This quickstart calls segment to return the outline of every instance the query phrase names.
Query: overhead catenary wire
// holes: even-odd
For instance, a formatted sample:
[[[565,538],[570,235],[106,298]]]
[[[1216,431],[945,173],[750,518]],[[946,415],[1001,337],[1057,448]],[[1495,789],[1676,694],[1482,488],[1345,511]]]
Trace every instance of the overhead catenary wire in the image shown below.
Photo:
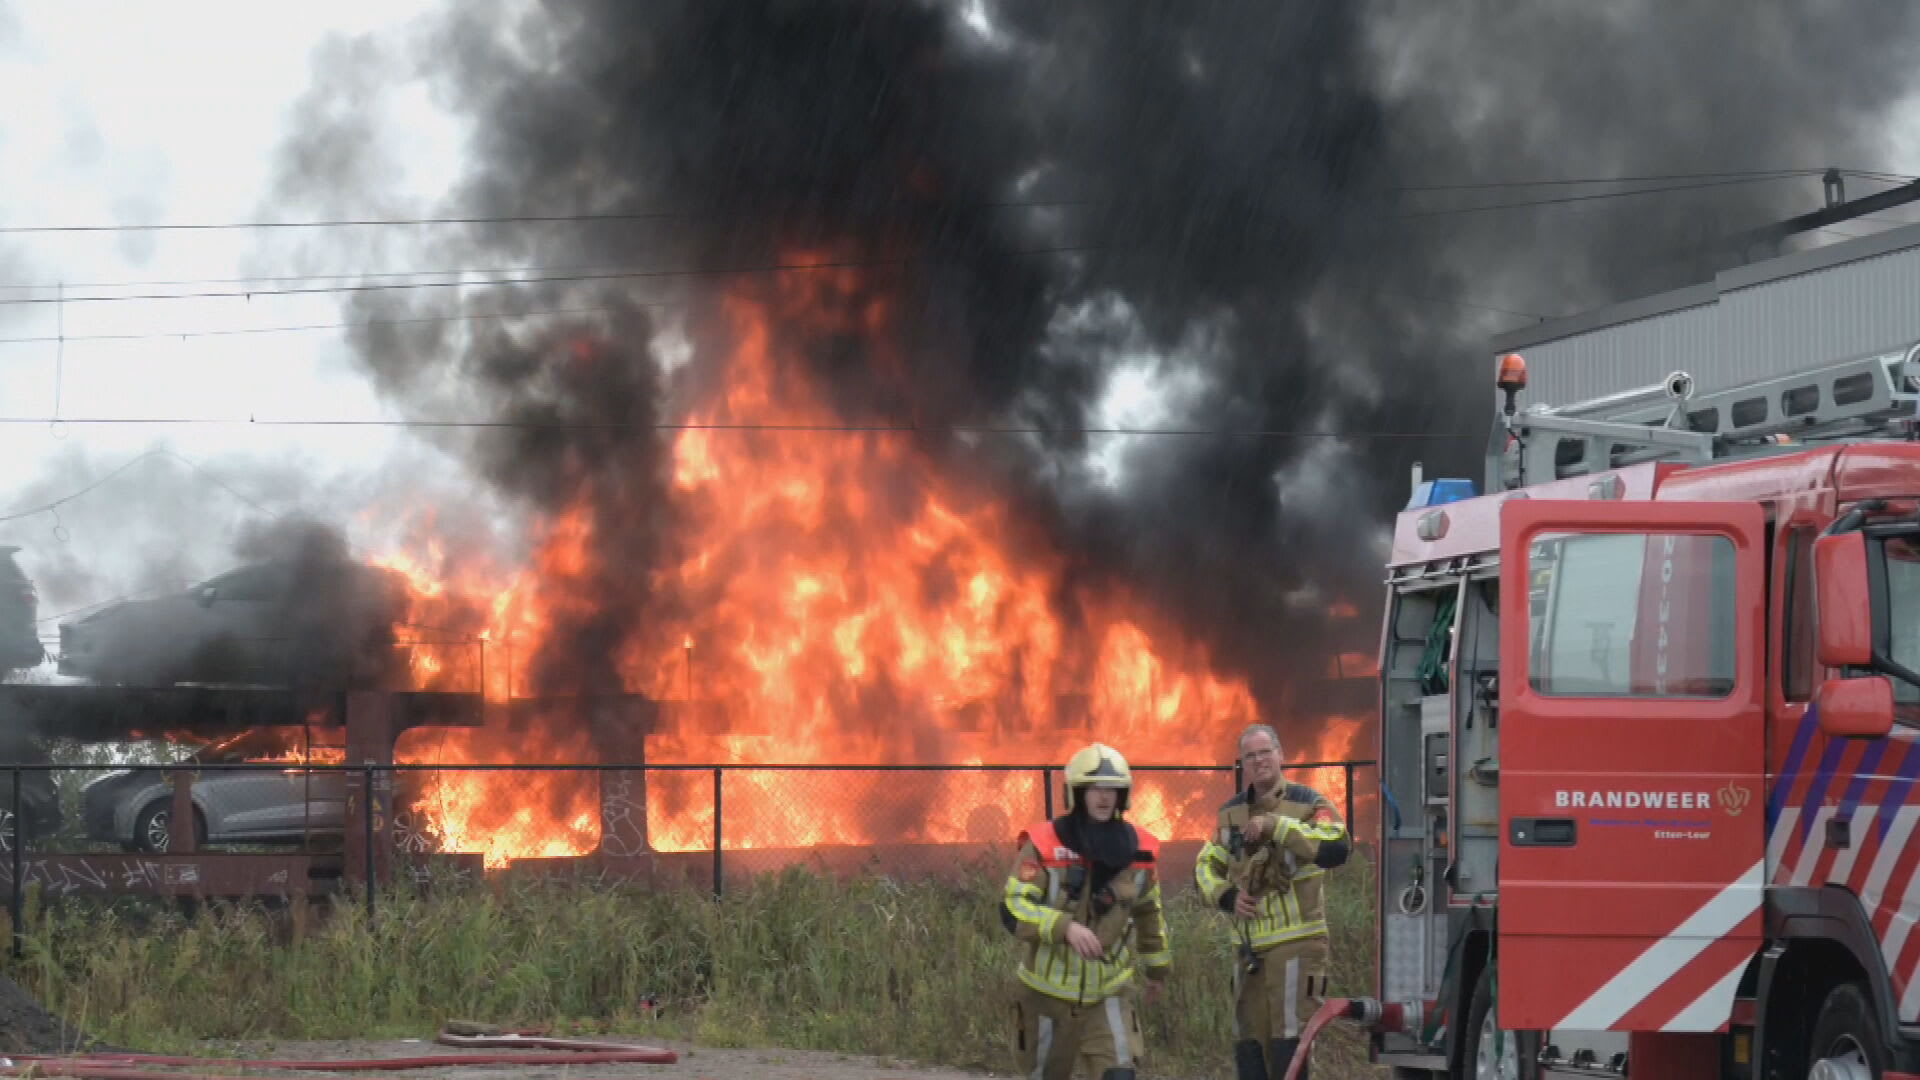
[[[285,221],[259,220],[224,222],[207,222],[32,225],[0,225],[0,234],[103,233],[166,231],[230,231],[378,227],[417,227],[496,224],[597,224],[716,217],[738,220],[744,215],[737,209],[717,206],[708,208],[492,215],[457,215],[422,217],[355,217]],[[987,200],[938,203],[939,208],[970,207],[982,209],[1043,209],[1088,205],[1084,200]],[[928,204],[915,204],[911,209],[926,209]]]
[[[0,235],[48,233],[110,233],[152,231],[225,231],[505,224],[557,224],[668,220],[711,217],[741,218],[742,212],[732,207],[713,207],[616,211],[583,211],[517,214],[479,214],[408,217],[379,216],[292,220],[254,220],[223,222],[164,222],[22,225],[0,225]],[[1479,181],[1387,187],[1375,190],[1398,193],[1687,180],[1752,180],[1821,174],[1826,168],[1782,169],[1651,174],[1601,177]],[[1089,199],[958,200],[938,207],[971,207],[983,209],[1048,209],[1102,205]],[[911,209],[926,209],[927,203],[904,203]],[[1864,176],[1894,174],[1841,170]]]
[[[655,269],[634,266],[628,263],[597,263],[588,264],[545,265],[537,264],[502,267],[368,271],[191,278],[129,279],[106,281],[52,283],[0,283],[0,290],[44,290],[62,287],[108,289],[212,285],[275,284],[295,282],[360,281],[407,277],[450,277],[474,275],[494,276],[524,273],[569,273]]]
[[[718,276],[903,265],[932,260],[932,256],[880,259],[856,259],[720,267],[646,268],[615,266],[541,267],[392,271],[247,277],[98,282],[59,286],[109,289],[148,286],[346,281],[351,283],[291,288],[247,288],[158,293],[14,298],[0,299],[0,305],[143,300],[210,299],[362,292],[422,288],[450,288],[654,278]],[[1722,178],[1654,187],[1420,211],[1390,216],[1390,220],[1415,220],[1661,194],[1816,175],[1823,169],[1733,173],[1708,173],[1527,181],[1507,181],[1394,189],[1404,191],[1429,191],[1615,182],[1648,182],[1695,177]],[[591,220],[595,215],[533,215],[518,218],[348,219],[303,224],[413,224],[478,220]],[[296,223],[210,223],[157,226],[19,226],[12,231],[168,228],[235,228]],[[1115,250],[1110,245],[1088,244],[1012,250],[1006,256],[1072,254]],[[1462,301],[1446,302],[1539,319],[1539,314]],[[458,280],[412,281],[369,281],[397,277],[450,277]],[[23,283],[0,286],[7,289],[44,289],[54,285]],[[1069,205],[1070,200],[1043,205]]]
[[[1788,173],[1765,176],[1749,177],[1618,191],[1559,196],[1550,198],[1419,211],[1389,216],[1390,220],[1416,220],[1579,203],[1699,190],[1780,180],[1802,178],[1810,174]]]
[[[1604,177],[1561,178],[1511,181],[1489,181],[1397,186],[1379,190],[1403,193],[1506,189],[1532,187],[1573,186],[1619,183],[1645,183],[1673,181],[1746,178],[1761,179],[1818,175],[1826,170],[1818,168],[1652,174]]]
[[[61,417],[58,422],[71,425],[168,426],[215,426],[488,429],[573,431],[690,431],[784,433],[1030,435],[1208,438],[1212,437],[1257,438],[1402,439],[1484,439],[1487,432],[1217,428],[1053,427],[1037,425],[919,424],[739,423],[690,421],[649,423],[457,419],[160,417]],[[0,424],[48,424],[53,418],[43,416],[0,416]]]
[[[543,309],[509,312],[460,313],[436,316],[369,319],[349,322],[319,323],[258,327],[156,331],[54,336],[48,335],[0,338],[0,345],[44,344],[59,340],[68,342],[113,341],[211,337],[369,328],[379,326],[408,325],[612,313],[616,308],[600,306]],[[633,303],[629,306],[644,308],[664,308],[684,305],[686,301],[650,301]]]
[[[147,458],[157,456],[164,451],[150,450],[133,458],[77,491],[49,502],[25,509],[11,511],[0,515],[0,523],[17,520],[54,510],[87,494],[105,484]]]
[[[504,312],[480,312],[257,327],[158,330],[92,334],[35,335],[0,338],[0,346],[44,344],[56,342],[95,342],[201,338],[362,329],[383,326],[421,325],[582,315],[612,314],[618,309],[604,304],[578,307],[549,308]],[[1368,291],[1380,297],[1454,306],[1536,320],[1552,316],[1465,300],[1378,289]],[[648,309],[665,309],[687,306],[691,301],[681,300],[635,301],[626,306]]]
[[[113,289],[140,287],[157,287],[354,280],[361,281],[401,277],[448,277],[474,275],[492,276],[525,273],[578,273],[623,272],[647,269],[624,264],[530,265],[502,267],[366,271],[301,274],[274,274],[226,277],[142,279],[125,279],[116,281],[11,283],[0,282],[0,290],[45,290],[59,287]],[[1822,170],[1782,170],[1750,173],[1712,173],[1653,175],[1628,177],[1470,183],[1384,189],[1405,192],[1491,189],[1536,186],[1593,184],[1613,182],[1643,182],[1714,177],[1766,179],[1816,175]],[[1535,204],[1497,204],[1486,209]],[[1873,177],[1892,174],[1849,173]],[[1607,193],[1611,195],[1632,195],[1640,192]],[[1683,185],[1679,191],[1698,185]]]
[[[882,259],[852,259],[799,263],[774,263],[727,267],[630,270],[602,273],[583,273],[477,280],[348,284],[280,289],[247,289],[141,294],[67,296],[61,299],[42,297],[0,299],[0,306],[188,299],[244,299],[273,296],[372,292],[429,288],[455,288],[686,277],[699,277],[903,266],[932,261],[932,257],[899,257]],[[1037,255],[1079,254],[1110,249],[1100,245],[1069,245],[1008,251],[1006,255]]]
[[[688,269],[582,268],[577,272],[543,273],[544,268],[482,270],[482,280],[466,280],[468,271],[411,271],[199,280],[230,283],[358,279],[349,284],[263,289],[254,288],[164,293],[66,296],[63,284],[60,296],[3,299],[0,305],[40,304],[93,303],[136,300],[210,299],[250,299],[257,296],[329,294],[424,288],[480,287],[651,278],[707,276],[910,264],[918,259],[904,258],[844,260]],[[1705,173],[1491,182],[1395,189],[1400,191],[1449,190],[1629,182],[1655,182],[1669,179],[1714,178],[1666,186],[1416,212],[1398,216],[1401,220],[1470,214],[1673,192],[1814,175],[1823,170],[1780,170],[1743,173]],[[416,324],[521,317],[511,313],[467,313],[444,316],[271,327],[81,335],[32,336],[0,340],[1,345],[73,340],[132,340],[167,337],[205,337],[343,329],[360,326]],[[0,227],[0,231],[104,231],[149,228],[231,228],[345,224],[416,224],[503,221],[591,220],[599,217],[672,216],[681,212],[665,211],[631,215],[536,215],[458,218],[388,219],[345,219],[300,223],[276,222],[200,223],[161,225]],[[1549,316],[1460,299],[1409,295],[1406,299],[1459,306],[1538,320]],[[1067,254],[1106,250],[1100,244],[1021,250],[1009,254]],[[368,277],[457,276],[461,279],[440,281],[369,282]],[[606,309],[555,309],[554,314],[595,314]],[[1850,175],[1881,177],[1897,175],[1845,170]],[[1002,205],[1084,205],[1065,201]],[[638,306],[667,306],[685,301],[651,301]],[[114,283],[92,283],[87,287],[116,288]],[[158,285],[195,283],[159,281],[142,284]],[[532,276],[501,277],[516,272]]]
[[[54,510],[94,491],[148,458],[162,457],[174,460],[184,465],[206,480],[262,513],[278,516],[275,512],[229,485],[191,460],[170,449],[159,447],[142,452],[85,486],[65,496],[28,508],[8,511],[0,515],[0,523],[18,520]]]

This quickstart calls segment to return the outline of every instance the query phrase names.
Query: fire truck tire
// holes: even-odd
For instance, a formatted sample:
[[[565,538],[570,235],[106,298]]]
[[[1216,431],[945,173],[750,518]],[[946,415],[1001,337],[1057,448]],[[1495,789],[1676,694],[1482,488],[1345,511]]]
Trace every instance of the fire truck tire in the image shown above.
[[[1537,1032],[1496,1032],[1494,986],[1495,964],[1489,963],[1478,978],[1461,1035],[1467,1040],[1463,1075],[1472,1080],[1537,1080],[1539,1040]],[[1504,1037],[1497,1040],[1500,1050],[1496,1055],[1496,1033]]]
[[[1860,983],[1848,982],[1839,985],[1829,992],[1813,1026],[1809,1047],[1809,1076],[1814,1080],[1877,1080],[1889,1069],[1886,1044],[1868,992]]]

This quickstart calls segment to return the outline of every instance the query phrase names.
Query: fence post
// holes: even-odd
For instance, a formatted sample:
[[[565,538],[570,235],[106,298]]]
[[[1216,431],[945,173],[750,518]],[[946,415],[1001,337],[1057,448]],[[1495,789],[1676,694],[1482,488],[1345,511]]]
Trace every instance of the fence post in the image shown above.
[[[1345,777],[1345,814],[1344,821],[1350,835],[1353,827],[1353,811],[1354,797],[1352,789],[1354,776],[1354,765],[1350,762],[1343,762],[1343,769]]]
[[[24,836],[22,825],[22,797],[21,792],[22,776],[20,768],[16,765],[12,770],[12,819],[10,830],[12,880],[11,891],[12,926],[12,955],[17,961],[23,954],[24,922],[22,872],[22,852]]]
[[[722,847],[723,769],[717,766],[713,769],[714,810],[713,825],[713,891],[716,898],[723,896],[723,875],[724,871]]]
[[[1051,821],[1054,815],[1053,791],[1051,785],[1051,778],[1053,770],[1049,767],[1044,767],[1040,770],[1042,784],[1044,819]]]
[[[374,767],[369,765],[365,767],[363,810],[362,815],[365,844],[365,902],[369,928],[373,927],[375,915],[375,879],[376,871],[373,820],[376,812],[374,796]]]

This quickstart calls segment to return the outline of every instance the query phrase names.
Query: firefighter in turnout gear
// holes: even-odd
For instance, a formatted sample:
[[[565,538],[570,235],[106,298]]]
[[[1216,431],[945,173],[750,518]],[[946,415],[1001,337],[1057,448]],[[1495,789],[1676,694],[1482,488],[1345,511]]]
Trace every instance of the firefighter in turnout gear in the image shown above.
[[[1280,1080],[1291,1063],[1303,1027],[1326,998],[1331,955],[1323,895],[1325,870],[1344,864],[1351,847],[1346,827],[1330,801],[1314,789],[1283,780],[1280,740],[1272,727],[1257,723],[1244,731],[1238,744],[1246,787],[1221,808],[1216,835],[1203,846],[1195,865],[1195,880],[1205,900],[1229,916],[1236,950],[1234,1056],[1238,1080]],[[1308,1080],[1304,1063],[1298,1077]]]
[[[1015,863],[1003,889],[1000,916],[1022,946],[1012,1013],[1014,1050],[1019,1073],[1034,1080],[1069,1080],[1078,1064],[1087,1080],[1134,1080],[1144,1047],[1133,1001],[1136,967],[1145,978],[1144,1001],[1154,1001],[1170,969],[1171,957],[1157,873],[1158,839],[1123,819],[1129,800],[1132,774],[1123,755],[1098,742],[1077,752],[1065,766],[1065,815],[1029,826],[1019,836]]]

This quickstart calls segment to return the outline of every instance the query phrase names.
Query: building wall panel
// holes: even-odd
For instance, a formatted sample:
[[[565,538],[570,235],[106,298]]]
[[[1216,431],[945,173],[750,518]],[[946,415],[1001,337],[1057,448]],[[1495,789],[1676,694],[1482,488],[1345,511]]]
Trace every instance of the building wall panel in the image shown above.
[[[1859,355],[1888,351],[1920,340],[1920,248],[1857,261],[1723,293],[1720,302],[1721,338],[1727,376],[1741,381],[1785,374]]]
[[[1529,371],[1528,403],[1566,403],[1656,382],[1673,370],[1686,370],[1704,378],[1715,350],[1717,307],[1709,305],[1664,314],[1524,349]]]
[[[1657,382],[1675,369],[1690,372],[1701,390],[1722,388],[1833,363],[1852,357],[1892,351],[1920,342],[1920,225],[1727,271],[1714,281],[1607,309],[1505,334],[1495,353],[1515,348],[1527,357],[1531,384],[1524,400],[1532,404],[1565,404]]]

